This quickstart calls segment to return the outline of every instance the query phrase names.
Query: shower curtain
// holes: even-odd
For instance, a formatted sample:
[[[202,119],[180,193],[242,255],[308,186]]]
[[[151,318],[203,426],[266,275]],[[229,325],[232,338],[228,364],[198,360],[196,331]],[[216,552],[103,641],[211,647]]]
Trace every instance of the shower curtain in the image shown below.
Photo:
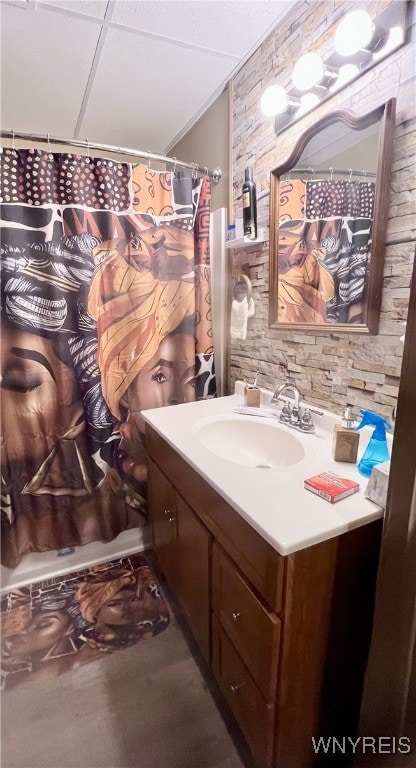
[[[371,182],[317,179],[305,181],[301,179],[289,179],[279,183],[278,266],[278,321],[289,323],[365,323],[365,302],[371,247],[371,234],[375,188],[375,184]]]
[[[210,293],[209,240],[210,178],[191,178],[189,174],[152,171],[147,165],[133,165],[110,160],[32,150],[3,149],[1,156],[1,249],[2,283],[1,327],[2,389],[2,564],[13,568],[24,554],[113,539],[125,529],[146,524],[146,461],[142,410],[215,395]]]

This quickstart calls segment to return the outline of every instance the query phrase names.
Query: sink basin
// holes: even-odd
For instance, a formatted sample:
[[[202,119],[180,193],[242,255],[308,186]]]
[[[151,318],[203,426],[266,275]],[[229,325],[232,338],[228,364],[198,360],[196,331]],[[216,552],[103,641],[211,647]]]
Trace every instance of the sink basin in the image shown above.
[[[303,460],[305,456],[305,450],[300,440],[288,430],[281,427],[274,421],[258,421],[250,420],[236,416],[223,418],[207,421],[197,428],[197,436],[203,446],[211,452],[228,461],[248,467],[271,468],[284,468],[295,464]]]

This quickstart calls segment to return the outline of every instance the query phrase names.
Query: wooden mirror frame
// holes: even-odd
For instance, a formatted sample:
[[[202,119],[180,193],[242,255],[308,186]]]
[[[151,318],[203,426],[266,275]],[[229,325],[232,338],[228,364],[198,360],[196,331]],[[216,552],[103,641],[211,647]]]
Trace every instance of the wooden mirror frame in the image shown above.
[[[396,99],[392,98],[376,109],[362,116],[357,116],[353,112],[341,109],[331,112],[313,124],[302,134],[288,159],[270,173],[270,235],[269,268],[270,294],[269,299],[269,327],[278,330],[310,330],[317,331],[377,334],[382,294],[386,228],[390,189],[390,179],[393,149]],[[296,166],[309,141],[322,130],[339,120],[352,130],[361,130],[375,123],[379,119],[380,124],[372,230],[372,241],[370,255],[370,264],[366,288],[366,322],[354,324],[340,323],[290,323],[278,321],[278,256],[279,234],[278,226],[279,216],[279,178]]]

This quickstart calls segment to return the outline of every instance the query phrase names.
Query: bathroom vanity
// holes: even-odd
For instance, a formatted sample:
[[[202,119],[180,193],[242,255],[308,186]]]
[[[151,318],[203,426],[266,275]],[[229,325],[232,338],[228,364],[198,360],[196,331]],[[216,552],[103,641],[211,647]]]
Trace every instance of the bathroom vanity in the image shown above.
[[[204,658],[208,662],[260,768],[306,768],[317,764],[312,739],[322,736],[354,736],[370,636],[372,611],[383,510],[364,498],[365,483],[353,466],[331,462],[332,415],[326,414],[314,435],[297,436],[289,427],[258,417],[237,416],[233,408],[243,400],[236,396],[144,412],[149,460],[149,497],[154,546],[157,562],[182,608]],[[362,491],[333,505],[303,489],[303,479],[327,469],[360,480]],[[247,434],[254,444],[247,454],[233,451],[233,438],[243,444]],[[298,441],[302,450],[284,449],[285,435]],[[281,448],[273,455],[273,438]],[[237,427],[242,422],[260,427]]]

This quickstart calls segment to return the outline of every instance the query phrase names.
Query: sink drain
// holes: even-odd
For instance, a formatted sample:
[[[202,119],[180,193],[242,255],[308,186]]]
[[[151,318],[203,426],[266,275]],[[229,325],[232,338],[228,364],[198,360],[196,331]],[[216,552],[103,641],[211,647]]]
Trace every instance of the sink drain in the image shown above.
[[[261,468],[268,469],[272,468],[271,465],[265,463],[261,463],[256,465],[256,468]]]

